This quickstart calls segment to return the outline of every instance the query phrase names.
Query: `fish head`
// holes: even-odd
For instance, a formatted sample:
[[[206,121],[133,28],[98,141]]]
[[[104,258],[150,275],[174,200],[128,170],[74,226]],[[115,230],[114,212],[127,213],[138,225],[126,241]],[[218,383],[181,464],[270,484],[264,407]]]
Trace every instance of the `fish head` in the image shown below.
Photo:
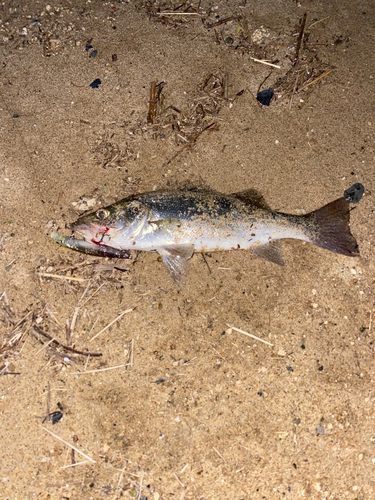
[[[97,211],[79,218],[77,221],[69,226],[87,241],[116,248],[126,248],[130,246],[136,236],[138,236],[147,220],[149,211],[143,204],[136,200],[128,201],[124,200],[110,206],[98,209]]]

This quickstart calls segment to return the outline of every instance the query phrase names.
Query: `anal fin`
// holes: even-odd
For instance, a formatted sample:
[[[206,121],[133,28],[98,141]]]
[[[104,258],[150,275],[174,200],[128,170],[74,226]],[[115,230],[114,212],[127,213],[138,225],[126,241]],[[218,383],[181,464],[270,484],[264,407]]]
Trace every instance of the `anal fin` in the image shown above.
[[[274,263],[280,265],[284,265],[284,258],[282,250],[281,241],[279,240],[271,240],[269,243],[253,247],[251,250],[254,255],[266,261]]]

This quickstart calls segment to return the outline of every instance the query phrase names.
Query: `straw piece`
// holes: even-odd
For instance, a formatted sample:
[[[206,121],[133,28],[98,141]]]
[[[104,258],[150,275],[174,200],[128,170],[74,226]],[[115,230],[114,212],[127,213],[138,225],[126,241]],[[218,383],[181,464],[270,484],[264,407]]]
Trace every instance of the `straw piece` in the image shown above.
[[[63,439],[50,431],[46,428],[42,426],[42,429],[49,433],[51,435],[56,439],[60,441],[67,446],[73,449],[78,453],[88,460],[93,463],[96,463],[96,461],[91,458],[87,455],[81,451],[76,447]]]
[[[87,281],[87,279],[74,277],[64,276],[59,275],[55,274],[47,273],[38,273],[37,272],[38,276],[54,278],[63,279],[74,281],[78,281],[80,282]]]
[[[333,70],[331,69],[322,74],[318,77],[309,83],[298,89],[299,91],[299,92],[303,90],[311,85],[315,83],[324,77],[329,75]]]
[[[176,473],[173,472],[173,474],[183,489],[184,488],[186,487],[184,483],[180,480]]]
[[[86,374],[99,372],[111,370],[123,367],[129,366],[132,364],[128,363],[127,364],[121,365],[99,369],[86,371],[80,372],[71,372],[68,374],[73,375],[82,375]]]
[[[82,465],[90,462],[86,461],[88,460],[80,462],[79,462],[72,464],[60,467],[60,469],[66,469],[68,468],[77,466]]]
[[[307,30],[308,30],[315,25],[319,23],[324,21],[330,17],[331,16],[327,16],[327,17],[321,19],[314,22],[310,25],[308,26]]]
[[[42,351],[47,347],[53,342],[55,342],[55,340],[53,337],[50,341],[43,345],[44,346],[37,351],[37,353],[33,356],[35,357]]]
[[[253,57],[250,56],[250,60],[251,59],[255,62],[256,62],[269,66],[279,69],[282,68],[278,65],[276,65],[272,63],[270,63],[264,60],[257,59]]]
[[[227,463],[227,462],[223,456],[219,453],[217,449],[213,447],[213,449],[224,462]]]
[[[227,324],[227,326],[238,332],[248,336],[252,338],[270,346],[272,346],[274,345],[254,335],[239,329],[229,324]]]
[[[120,319],[126,314],[131,312],[136,308],[131,308],[124,311],[117,317],[105,327],[102,330],[89,340],[89,342],[93,341],[96,338],[109,328],[110,326]]]
[[[201,14],[192,12],[174,12],[166,11],[162,11],[160,12],[156,12],[156,15],[166,16],[164,15],[179,16],[184,15],[197,16],[202,17]]]

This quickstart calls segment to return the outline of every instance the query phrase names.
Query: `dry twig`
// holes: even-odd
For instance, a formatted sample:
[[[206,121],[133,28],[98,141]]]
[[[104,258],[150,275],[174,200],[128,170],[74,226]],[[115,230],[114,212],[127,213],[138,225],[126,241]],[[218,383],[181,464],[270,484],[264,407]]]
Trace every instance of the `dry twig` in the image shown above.
[[[92,341],[99,336],[105,331],[113,324],[120,319],[126,314],[131,312],[136,308],[134,307],[135,308],[130,308],[124,311],[117,317],[112,321],[98,333],[88,341]]]
[[[61,343],[46,333],[41,330],[40,328],[35,325],[33,325],[34,330],[39,334],[52,341],[57,345],[68,351],[72,352],[76,354],[88,356],[99,357],[103,355],[100,353],[93,353],[80,351],[65,345]]]
[[[238,332],[248,336],[265,344],[271,346],[273,346],[274,345],[256,336],[245,331],[239,329],[229,324],[227,324],[228,327]]]
[[[56,439],[60,441],[64,444],[72,449],[74,449],[77,453],[81,455],[88,460],[93,463],[96,463],[96,461],[91,458],[76,447],[63,439],[52,432],[46,428],[42,426],[43,431],[44,430],[51,435]]]

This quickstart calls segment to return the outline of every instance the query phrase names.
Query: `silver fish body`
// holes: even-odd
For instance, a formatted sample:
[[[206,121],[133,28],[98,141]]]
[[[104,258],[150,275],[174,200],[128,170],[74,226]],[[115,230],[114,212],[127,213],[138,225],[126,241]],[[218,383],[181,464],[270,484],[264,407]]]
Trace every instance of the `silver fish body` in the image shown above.
[[[86,245],[90,241],[90,254],[97,248],[97,255],[102,255],[101,251],[105,247],[116,249],[122,252],[127,250],[158,251],[175,281],[182,283],[188,273],[188,261],[194,252],[207,252],[238,249],[248,249],[261,258],[281,265],[284,263],[280,240],[288,238],[299,239],[345,255],[358,255],[358,246],[349,229],[349,205],[343,197],[312,213],[302,216],[279,213],[271,210],[261,195],[253,190],[227,195],[215,192],[194,190],[192,191],[158,191],[134,195],[79,219],[71,225],[72,229],[83,237]],[[81,250],[78,243],[74,248],[85,252],[83,245]]]

